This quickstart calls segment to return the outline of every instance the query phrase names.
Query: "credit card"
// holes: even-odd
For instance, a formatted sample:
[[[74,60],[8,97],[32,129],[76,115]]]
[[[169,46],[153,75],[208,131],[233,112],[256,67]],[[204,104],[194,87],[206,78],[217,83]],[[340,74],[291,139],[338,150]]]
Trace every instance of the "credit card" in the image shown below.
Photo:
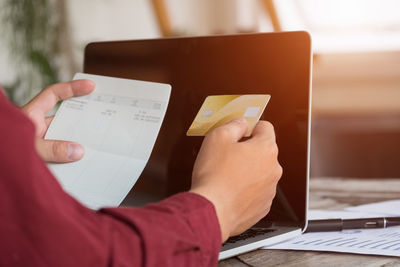
[[[267,94],[264,95],[254,94],[248,95],[218,95],[208,96],[205,100],[193,122],[187,132],[187,136],[203,136],[214,129],[229,122],[234,119],[239,118],[244,118],[248,124],[248,130],[245,136],[250,136],[256,124],[259,120],[263,112],[269,101],[271,96]]]

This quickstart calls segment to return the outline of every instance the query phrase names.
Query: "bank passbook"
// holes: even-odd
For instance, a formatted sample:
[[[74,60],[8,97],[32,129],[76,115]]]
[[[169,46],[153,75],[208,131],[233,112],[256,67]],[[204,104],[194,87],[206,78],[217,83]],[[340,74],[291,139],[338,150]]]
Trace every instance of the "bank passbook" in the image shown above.
[[[216,95],[208,96],[205,100],[193,122],[187,132],[187,136],[203,136],[213,129],[225,124],[236,118],[244,118],[248,124],[248,130],[245,136],[250,136],[256,124],[259,120],[263,112],[269,101],[271,96],[267,94],[259,95],[261,94],[252,94],[248,95]]]
[[[83,204],[93,209],[98,209],[105,206],[118,206],[132,188],[141,174],[149,159],[166,112],[169,101],[171,86],[167,84],[149,82],[79,73],[75,75],[74,80],[81,79],[90,79],[96,84],[96,88],[91,94],[72,98],[63,101],[50,125],[45,138],[72,141],[79,143],[85,148],[85,155],[81,160],[65,164],[49,163],[49,167],[64,189]]]

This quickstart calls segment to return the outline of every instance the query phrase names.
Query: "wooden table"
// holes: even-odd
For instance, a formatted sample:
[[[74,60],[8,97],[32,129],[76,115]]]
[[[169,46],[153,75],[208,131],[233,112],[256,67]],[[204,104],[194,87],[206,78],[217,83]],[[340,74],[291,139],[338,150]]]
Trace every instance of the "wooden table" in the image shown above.
[[[339,210],[346,207],[376,202],[396,199],[400,199],[400,179],[361,179],[339,178],[312,178],[310,182],[310,209],[324,209]],[[395,257],[379,256],[326,252],[299,251],[281,250],[260,250],[262,249],[243,254],[220,262],[218,266],[314,266],[400,266],[400,257]]]

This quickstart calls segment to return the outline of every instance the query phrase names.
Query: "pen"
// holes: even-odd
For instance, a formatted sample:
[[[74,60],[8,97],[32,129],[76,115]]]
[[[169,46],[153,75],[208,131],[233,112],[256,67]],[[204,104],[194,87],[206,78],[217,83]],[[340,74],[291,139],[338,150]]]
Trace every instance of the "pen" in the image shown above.
[[[315,220],[308,220],[308,226],[305,232],[319,232],[336,231],[340,231],[348,229],[364,229],[381,228],[385,228],[391,226],[400,226],[400,217],[382,217],[378,218],[371,218],[349,219],[337,219]]]

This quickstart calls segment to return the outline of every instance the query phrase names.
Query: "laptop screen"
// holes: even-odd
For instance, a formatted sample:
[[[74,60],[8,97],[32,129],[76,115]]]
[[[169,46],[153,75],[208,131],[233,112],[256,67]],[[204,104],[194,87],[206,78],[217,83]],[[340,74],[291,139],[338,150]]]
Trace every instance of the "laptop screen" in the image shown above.
[[[279,152],[279,160],[284,170],[271,211],[263,221],[285,222],[293,222],[300,226],[304,226],[307,206],[309,113],[311,54],[311,45],[309,35],[304,32],[290,32],[286,33],[269,33],[220,36],[142,40],[92,43],[87,46],[85,52],[84,72],[94,74],[172,84],[172,92],[167,112],[151,157],[140,178],[122,204],[136,206],[163,199],[175,193],[190,189],[192,169],[203,138],[185,136],[188,129],[205,99],[208,95],[259,94],[271,94],[271,99],[261,119],[268,120],[274,124]]]

